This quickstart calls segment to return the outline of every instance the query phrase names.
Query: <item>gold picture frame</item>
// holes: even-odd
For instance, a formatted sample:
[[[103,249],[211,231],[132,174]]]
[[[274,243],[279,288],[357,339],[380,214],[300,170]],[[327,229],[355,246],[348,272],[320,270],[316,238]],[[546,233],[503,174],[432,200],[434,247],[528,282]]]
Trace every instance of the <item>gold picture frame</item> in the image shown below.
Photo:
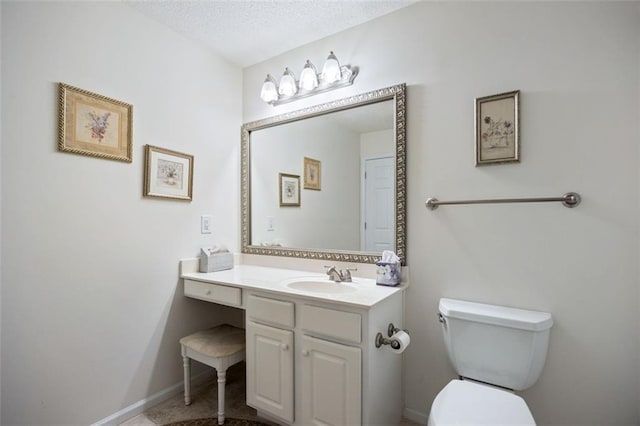
[[[163,198],[192,201],[193,188],[193,170],[194,156],[167,149],[149,145],[145,145],[144,187],[143,194],[146,197]]]
[[[475,99],[475,165],[480,166],[490,164],[500,164],[520,161],[519,114],[519,90]]]
[[[321,162],[312,158],[304,157],[304,163],[303,167],[304,173],[304,189],[321,190]]]
[[[300,206],[300,176],[291,174],[279,173],[279,207]]]
[[[58,145],[59,151],[131,163],[132,159],[132,105],[59,82],[59,113],[58,126],[59,130]]]

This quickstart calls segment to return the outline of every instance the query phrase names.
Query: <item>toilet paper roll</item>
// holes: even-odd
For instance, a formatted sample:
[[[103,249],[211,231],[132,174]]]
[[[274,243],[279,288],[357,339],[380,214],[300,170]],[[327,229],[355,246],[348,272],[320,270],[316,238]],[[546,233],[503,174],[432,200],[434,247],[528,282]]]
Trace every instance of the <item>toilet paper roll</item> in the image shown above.
[[[390,346],[392,351],[399,354],[403,352],[409,346],[410,342],[410,338],[409,334],[404,331],[399,331],[395,333],[390,338],[391,342]]]

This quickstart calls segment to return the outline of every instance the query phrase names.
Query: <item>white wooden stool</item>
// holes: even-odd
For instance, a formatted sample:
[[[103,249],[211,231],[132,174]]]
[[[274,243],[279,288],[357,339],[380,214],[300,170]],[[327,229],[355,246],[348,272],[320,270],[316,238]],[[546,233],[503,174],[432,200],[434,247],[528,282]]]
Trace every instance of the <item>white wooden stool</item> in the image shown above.
[[[245,330],[226,324],[192,334],[181,339],[180,340],[184,369],[184,387],[185,405],[190,405],[191,401],[190,392],[191,360],[192,358],[217,370],[218,394],[218,425],[224,424],[225,387],[227,368],[245,359]]]

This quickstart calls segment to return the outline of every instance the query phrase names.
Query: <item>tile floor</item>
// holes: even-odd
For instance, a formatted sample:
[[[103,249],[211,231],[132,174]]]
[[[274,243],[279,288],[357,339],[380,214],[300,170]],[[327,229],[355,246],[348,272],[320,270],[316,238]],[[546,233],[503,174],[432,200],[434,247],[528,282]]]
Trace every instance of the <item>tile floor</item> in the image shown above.
[[[212,417],[217,417],[217,385],[215,371],[212,369],[206,380],[192,387],[192,403],[188,406],[184,406],[184,397],[182,393],[148,409],[143,413],[121,424],[121,426],[147,426],[162,425],[176,421]],[[256,415],[256,410],[246,405],[245,390],[245,363],[241,362],[229,368],[227,372],[227,380],[225,394],[225,417],[258,420],[267,424],[276,425]],[[413,426],[418,424],[404,418],[398,426]]]

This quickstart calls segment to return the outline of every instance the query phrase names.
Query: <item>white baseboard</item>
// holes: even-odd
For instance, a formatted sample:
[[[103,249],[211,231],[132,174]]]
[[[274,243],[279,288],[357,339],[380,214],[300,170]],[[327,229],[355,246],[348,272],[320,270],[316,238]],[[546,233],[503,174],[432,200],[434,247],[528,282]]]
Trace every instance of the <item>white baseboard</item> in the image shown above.
[[[424,425],[426,425],[428,421],[428,415],[427,413],[408,408],[405,407],[403,411],[403,416],[407,419],[418,423]]]
[[[118,425],[144,412],[145,410],[158,404],[183,392],[184,388],[184,380],[163,390],[126,407],[119,411],[92,424],[91,426],[113,426]],[[192,386],[196,385],[204,381],[211,376],[211,371],[205,371],[192,378]]]

